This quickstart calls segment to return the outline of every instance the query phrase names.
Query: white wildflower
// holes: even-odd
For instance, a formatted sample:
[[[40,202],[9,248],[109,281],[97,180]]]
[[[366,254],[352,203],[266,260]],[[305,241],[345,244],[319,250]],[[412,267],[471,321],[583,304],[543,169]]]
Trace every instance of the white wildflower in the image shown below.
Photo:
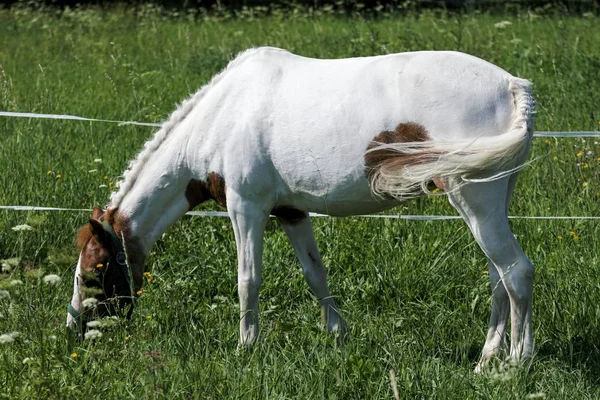
[[[61,279],[58,275],[52,274],[50,274],[43,277],[43,282],[49,284],[54,284],[52,285],[58,284],[61,280]]]
[[[15,331],[9,333],[0,335],[0,344],[2,344],[14,342],[14,341],[20,334],[19,332]]]
[[[12,227],[13,232],[14,231],[30,231],[34,229],[30,226],[26,224],[23,224]]]
[[[0,300],[7,299],[11,298],[10,297],[10,293],[6,290],[0,290]]]
[[[84,336],[85,340],[93,340],[98,339],[102,337],[102,332],[98,330],[94,329],[92,329],[87,332],[86,332]]]
[[[100,163],[103,161],[101,160],[103,159],[98,158],[94,159],[94,162],[96,163]]]
[[[16,279],[15,280],[11,280],[10,282],[10,286],[16,286],[21,285],[24,283],[20,280]]]
[[[541,399],[546,397],[546,394],[542,392],[537,392],[539,393],[533,393],[529,394],[524,398],[527,399]]]
[[[88,298],[87,298],[82,301],[82,306],[83,304],[84,309],[92,308],[96,306],[98,302],[98,301],[96,298],[92,297]]]
[[[89,321],[86,325],[87,327],[92,328],[99,328],[103,325],[102,324],[101,322],[97,320],[92,320],[94,321]]]
[[[506,27],[511,25],[513,24],[509,21],[505,21],[507,20],[503,21],[502,21],[495,24],[494,25],[496,28],[501,29],[506,28]]]
[[[18,258],[4,259],[0,260],[1,268],[2,272],[10,272],[14,267],[18,266],[19,262],[20,262],[20,258],[16,257]]]
[[[28,364],[30,362],[34,360],[34,358],[30,357],[25,357],[27,358],[23,359],[22,363],[24,364]]]
[[[586,155],[591,156],[589,155],[593,155],[593,152],[591,151],[587,151]]]

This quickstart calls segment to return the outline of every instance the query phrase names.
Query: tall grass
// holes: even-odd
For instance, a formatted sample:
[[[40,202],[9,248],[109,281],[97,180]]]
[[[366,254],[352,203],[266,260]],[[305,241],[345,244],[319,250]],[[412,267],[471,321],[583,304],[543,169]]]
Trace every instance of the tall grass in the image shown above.
[[[237,352],[237,300],[233,233],[227,219],[186,217],[174,225],[155,246],[146,265],[154,280],[145,286],[133,319],[102,329],[103,336],[94,342],[85,341],[70,350],[63,328],[77,253],[73,240],[77,227],[88,221],[89,213],[0,211],[0,291],[0,334],[20,332],[11,343],[0,343],[0,398],[338,398],[392,398],[389,370],[394,370],[401,398],[574,398],[600,398],[600,332],[599,225],[593,220],[538,221],[512,220],[513,231],[537,268],[534,310],[536,358],[521,369],[494,363],[487,374],[477,375],[472,372],[484,339],[491,302],[485,259],[462,221],[419,222],[354,218],[314,220],[316,234],[329,274],[331,287],[349,323],[352,335],[345,347],[337,350],[319,322],[319,311],[281,229],[272,221],[266,234],[261,301],[261,339],[253,349]],[[476,13],[462,15],[437,12],[380,14],[378,18],[341,17],[326,9],[316,12],[299,10],[261,15],[248,11],[239,18],[201,15],[168,15],[150,6],[135,11],[88,9],[31,11],[25,8],[0,9],[0,110],[71,114],[108,119],[158,122],[166,118],[175,104],[206,82],[242,49],[262,45],[280,46],[305,56],[331,58],[436,49],[460,50],[481,57],[534,82],[538,103],[537,130],[596,130],[600,121],[600,20],[592,14],[574,16],[518,10],[508,15]],[[36,205],[82,208],[105,204],[116,181],[153,129],[100,123],[4,118],[0,120],[0,205]],[[543,157],[522,173],[511,208],[512,215],[600,215],[600,147],[594,139],[535,139],[532,154]],[[454,214],[443,196],[408,202],[392,212],[408,214]],[[45,274],[58,274],[63,280],[55,285],[42,281]],[[12,230],[26,223],[32,230]]]

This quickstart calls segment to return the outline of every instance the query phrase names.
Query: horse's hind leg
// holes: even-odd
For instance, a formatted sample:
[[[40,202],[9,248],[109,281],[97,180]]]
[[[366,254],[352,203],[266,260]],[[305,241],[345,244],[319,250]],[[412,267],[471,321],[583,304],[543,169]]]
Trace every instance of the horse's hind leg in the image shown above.
[[[533,266],[522,250],[511,232],[508,224],[507,211],[508,200],[517,177],[513,177],[485,183],[468,184],[458,189],[453,190],[450,184],[448,196],[452,204],[464,218],[478,243],[490,261],[490,276],[493,293],[493,304],[487,340],[483,350],[479,368],[485,364],[489,358],[497,354],[501,349],[506,327],[506,317],[510,308],[511,320],[511,336],[510,359],[517,361],[532,355],[533,349],[533,341],[531,325],[531,313],[534,270]],[[508,294],[509,303],[505,301]]]
[[[297,257],[301,264],[306,281],[319,302],[322,309],[322,313],[324,321],[327,325],[328,331],[336,334],[336,343],[341,341],[346,330],[346,324],[340,313],[337,305],[330,293],[327,282],[326,273],[314,236],[313,230],[310,218],[306,214],[300,219],[288,220],[282,217],[277,217],[282,225],[284,230],[290,241]]]

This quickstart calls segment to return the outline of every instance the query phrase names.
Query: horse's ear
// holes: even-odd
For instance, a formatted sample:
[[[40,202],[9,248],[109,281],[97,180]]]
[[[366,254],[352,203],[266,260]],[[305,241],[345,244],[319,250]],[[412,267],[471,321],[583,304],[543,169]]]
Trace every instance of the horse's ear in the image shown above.
[[[92,218],[96,220],[100,220],[99,219],[103,214],[104,213],[102,209],[100,207],[96,206],[94,206],[92,212]]]
[[[94,219],[89,219],[89,223],[93,237],[102,245],[108,246],[110,243],[110,238],[108,233],[103,226],[98,220]]]

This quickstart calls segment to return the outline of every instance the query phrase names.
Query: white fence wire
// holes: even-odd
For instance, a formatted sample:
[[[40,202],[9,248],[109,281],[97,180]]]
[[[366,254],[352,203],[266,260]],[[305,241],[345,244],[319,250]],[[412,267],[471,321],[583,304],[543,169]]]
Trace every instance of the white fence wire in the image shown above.
[[[156,127],[160,127],[162,124],[133,121],[124,121],[89,118],[71,115],[57,114],[45,114],[33,113],[0,111],[0,117],[67,120],[114,123],[121,125],[130,125]],[[394,219],[424,221],[453,220],[461,219],[461,216],[439,215],[396,215],[374,214],[372,215],[359,215],[354,217],[369,218]],[[541,132],[535,131],[533,137],[561,137],[563,138],[600,137],[600,132],[592,131],[575,131],[569,132],[551,131]],[[27,211],[66,211],[91,212],[91,209],[67,208],[36,206],[0,206],[0,210]],[[509,216],[509,219],[563,220],[599,220],[600,216]],[[228,217],[227,212],[213,211],[190,211],[185,215],[207,217]],[[310,217],[329,217],[328,215],[315,213],[310,213]]]

